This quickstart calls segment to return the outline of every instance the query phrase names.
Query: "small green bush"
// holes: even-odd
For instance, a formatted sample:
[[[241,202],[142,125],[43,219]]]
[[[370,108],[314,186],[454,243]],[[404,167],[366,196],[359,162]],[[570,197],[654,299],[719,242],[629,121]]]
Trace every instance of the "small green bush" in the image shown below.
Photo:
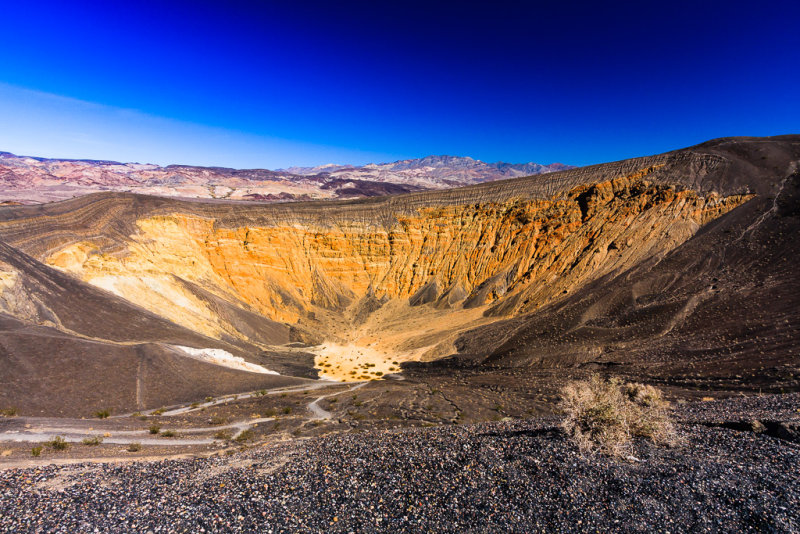
[[[99,435],[95,435],[95,436],[84,438],[82,441],[83,444],[89,446],[95,446],[99,445],[103,442],[103,438]]]
[[[224,430],[219,430],[221,431],[217,431],[214,435],[214,439],[226,441],[231,440],[232,436],[231,432]]]
[[[54,439],[46,443],[48,445],[55,450],[67,450],[69,447],[69,443],[65,441],[65,439],[61,436],[56,436]]]
[[[154,435],[159,434],[161,427],[158,425],[154,424],[149,427],[149,433]]]
[[[127,449],[130,452],[137,452],[141,450],[141,444],[137,442],[133,442],[135,443],[130,443]]]
[[[9,408],[8,408],[0,410],[0,416],[7,417],[13,417],[17,415],[17,409],[13,407]]]
[[[34,446],[31,451],[32,456],[37,457],[39,457],[40,456],[43,449],[43,447],[41,446]]]
[[[288,415],[292,413],[292,407],[288,406],[287,406],[282,409],[282,413],[286,415]]]
[[[105,419],[109,417],[110,415],[110,411],[106,409],[102,410],[101,410],[94,413],[94,416],[100,419]]]
[[[161,431],[161,436],[164,437],[176,437],[177,435],[178,434],[174,431],[170,430],[166,430],[162,432]]]
[[[162,415],[166,410],[166,408],[162,407],[161,408],[154,410],[151,415],[158,416]]]
[[[209,424],[214,425],[222,425],[226,423],[228,419],[218,416],[214,416],[209,419]]]
[[[235,441],[241,443],[249,440],[253,438],[254,437],[253,432],[254,431],[247,429],[249,430],[245,430],[240,433],[235,437]]]

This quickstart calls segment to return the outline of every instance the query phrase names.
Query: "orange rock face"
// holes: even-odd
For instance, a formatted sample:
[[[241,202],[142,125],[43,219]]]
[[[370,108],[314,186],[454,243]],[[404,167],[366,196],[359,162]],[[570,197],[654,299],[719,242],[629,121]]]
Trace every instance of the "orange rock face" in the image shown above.
[[[548,200],[518,200],[421,209],[414,215],[400,215],[381,227],[352,220],[328,228],[286,223],[249,227],[220,227],[212,219],[180,213],[146,218],[137,222],[138,232],[131,237],[126,254],[104,255],[87,243],[65,247],[49,257],[49,262],[113,291],[159,314],[212,335],[233,334],[232,328],[215,318],[213,312],[182,288],[179,279],[190,281],[219,296],[241,302],[268,318],[293,323],[315,311],[343,309],[369,295],[379,299],[408,299],[417,304],[433,303],[439,308],[488,306],[488,314],[505,315],[531,311],[599,276],[628,267],[648,257],[664,254],[690,238],[701,225],[746,201],[750,196],[701,196],[692,191],[646,182],[647,171],[589,186],[580,187]],[[170,298],[176,305],[164,308]]]
[[[274,317],[286,306],[305,312],[309,304],[333,308],[345,299],[364,297],[371,288],[377,297],[409,298],[429,284],[437,285],[428,300],[433,300],[454,287],[471,296],[471,305],[479,305],[505,294],[548,282],[552,276],[570,280],[559,284],[569,286],[650,254],[669,250],[691,236],[698,227],[744,201],[746,197],[702,198],[692,192],[661,188],[627,180],[619,180],[573,191],[565,199],[462,206],[421,210],[417,217],[400,217],[392,229],[366,228],[356,224],[326,230],[289,226],[263,228],[215,229],[186,222],[182,225],[203,250],[217,275],[225,279],[241,298]],[[504,282],[484,296],[475,290],[497,275],[503,275]]]

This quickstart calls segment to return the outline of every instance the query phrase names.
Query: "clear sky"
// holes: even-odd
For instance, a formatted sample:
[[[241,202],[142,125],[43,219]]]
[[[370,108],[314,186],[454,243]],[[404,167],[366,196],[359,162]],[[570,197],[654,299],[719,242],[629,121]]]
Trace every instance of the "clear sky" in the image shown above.
[[[800,1],[746,2],[567,2],[416,2],[338,2],[150,1],[25,1],[3,3],[0,37],[0,149],[28,155],[269,168],[326,163],[367,163],[437,154],[463,155],[491,161],[587,164],[667,151],[722,136],[800,133]]]

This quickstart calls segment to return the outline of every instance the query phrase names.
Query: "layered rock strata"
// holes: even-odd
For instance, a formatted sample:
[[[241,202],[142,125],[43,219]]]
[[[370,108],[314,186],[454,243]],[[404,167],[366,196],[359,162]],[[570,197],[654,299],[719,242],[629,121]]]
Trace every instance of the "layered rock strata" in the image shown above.
[[[269,319],[292,323],[318,309],[341,309],[369,294],[381,299],[410,299],[413,304],[435,303],[436,307],[480,307],[506,299],[491,312],[506,314],[532,310],[588,280],[674,248],[694,234],[701,225],[747,200],[750,195],[732,195],[724,198],[653,184],[639,178],[627,177],[574,189],[562,197],[549,200],[516,200],[420,209],[416,215],[398,215],[396,223],[387,229],[351,222],[331,228],[293,224],[263,226],[221,227],[214,218],[178,213],[139,219],[122,252],[104,253],[101,246],[87,239],[61,248],[49,254],[46,262],[168,318],[214,337],[226,331],[206,302],[185,285],[188,280],[220,297],[239,300]]]

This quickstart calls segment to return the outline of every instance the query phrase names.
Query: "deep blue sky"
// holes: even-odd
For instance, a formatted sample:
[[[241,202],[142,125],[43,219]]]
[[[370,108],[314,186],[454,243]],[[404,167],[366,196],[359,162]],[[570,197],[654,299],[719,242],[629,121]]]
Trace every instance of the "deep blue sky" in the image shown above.
[[[296,164],[381,161],[432,154],[467,155],[489,161],[592,163],[660,152],[727,135],[767,135],[800,132],[800,2],[614,2],[571,3],[567,2],[337,2],[79,1],[25,1],[4,3],[0,36],[0,150],[37,155],[274,168]]]

